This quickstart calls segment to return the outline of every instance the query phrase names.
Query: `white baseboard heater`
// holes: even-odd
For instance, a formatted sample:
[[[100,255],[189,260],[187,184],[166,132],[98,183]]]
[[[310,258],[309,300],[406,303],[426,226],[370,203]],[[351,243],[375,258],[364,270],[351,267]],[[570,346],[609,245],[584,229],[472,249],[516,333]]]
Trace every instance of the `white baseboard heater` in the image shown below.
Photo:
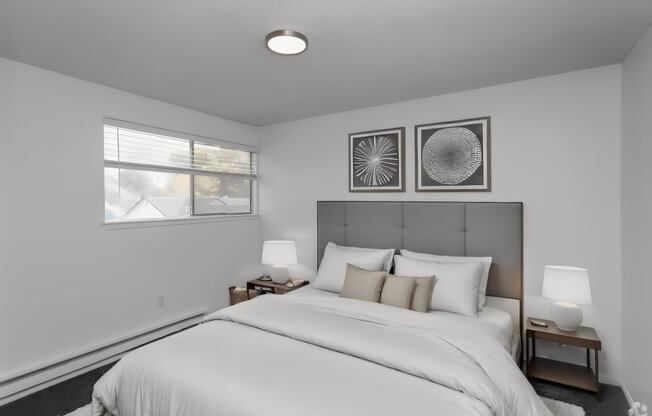
[[[129,351],[142,345],[197,324],[205,314],[205,309],[186,314],[175,319],[160,323],[113,340],[99,344],[95,346],[25,368],[8,373],[0,375],[0,406],[30,394],[107,364],[116,361]]]

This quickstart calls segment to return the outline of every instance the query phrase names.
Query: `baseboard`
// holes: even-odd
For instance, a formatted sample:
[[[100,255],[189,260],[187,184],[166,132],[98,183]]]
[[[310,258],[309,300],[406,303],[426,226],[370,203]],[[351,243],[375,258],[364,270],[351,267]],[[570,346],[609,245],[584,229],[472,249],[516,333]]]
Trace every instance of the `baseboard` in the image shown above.
[[[93,369],[116,361],[129,351],[157,339],[192,326],[199,322],[204,315],[206,310],[199,310],[158,324],[127,335],[69,355],[9,374],[3,375],[0,380],[0,405],[2,405],[89,371]]]
[[[621,382],[620,385],[623,392],[630,408],[632,408],[634,404],[634,401],[631,395],[623,382]]]
[[[601,384],[606,384],[610,385],[621,386],[622,384],[620,380],[612,377],[606,374],[600,374],[600,375],[599,379]]]

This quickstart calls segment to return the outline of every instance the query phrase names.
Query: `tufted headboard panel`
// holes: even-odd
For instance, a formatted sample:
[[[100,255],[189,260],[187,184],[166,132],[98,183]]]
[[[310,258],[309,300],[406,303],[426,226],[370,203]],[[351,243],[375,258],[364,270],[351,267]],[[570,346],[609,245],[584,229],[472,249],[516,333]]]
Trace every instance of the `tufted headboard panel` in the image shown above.
[[[403,249],[434,254],[464,256],[492,256],[493,260],[486,295],[523,300],[523,205],[519,202],[410,202],[318,201],[317,206],[317,229],[318,265],[325,247],[329,241],[342,245],[362,247]]]

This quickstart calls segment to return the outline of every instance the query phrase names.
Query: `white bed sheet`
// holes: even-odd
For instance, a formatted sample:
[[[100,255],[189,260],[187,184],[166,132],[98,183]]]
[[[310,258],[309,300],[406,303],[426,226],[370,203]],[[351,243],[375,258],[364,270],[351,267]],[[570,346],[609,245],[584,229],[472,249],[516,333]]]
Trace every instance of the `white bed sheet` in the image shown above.
[[[501,344],[505,346],[515,360],[519,350],[520,339],[518,339],[514,333],[514,327],[512,319],[509,313],[503,310],[485,305],[479,312],[477,318],[470,317],[443,311],[431,311],[427,313],[438,315],[444,317],[453,321],[457,320],[469,322],[476,320],[493,324],[500,328]],[[313,297],[338,297],[339,294],[327,291],[316,289],[309,285],[291,292],[284,296]]]

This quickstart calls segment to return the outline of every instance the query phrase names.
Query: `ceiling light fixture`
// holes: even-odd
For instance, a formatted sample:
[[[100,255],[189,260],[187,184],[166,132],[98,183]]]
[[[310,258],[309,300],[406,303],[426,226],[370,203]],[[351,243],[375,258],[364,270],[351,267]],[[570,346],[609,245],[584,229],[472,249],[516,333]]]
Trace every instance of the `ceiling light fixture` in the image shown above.
[[[308,43],[306,36],[299,32],[291,30],[277,30],[268,34],[265,39],[268,48],[275,53],[283,55],[296,55],[302,53],[307,49]]]

